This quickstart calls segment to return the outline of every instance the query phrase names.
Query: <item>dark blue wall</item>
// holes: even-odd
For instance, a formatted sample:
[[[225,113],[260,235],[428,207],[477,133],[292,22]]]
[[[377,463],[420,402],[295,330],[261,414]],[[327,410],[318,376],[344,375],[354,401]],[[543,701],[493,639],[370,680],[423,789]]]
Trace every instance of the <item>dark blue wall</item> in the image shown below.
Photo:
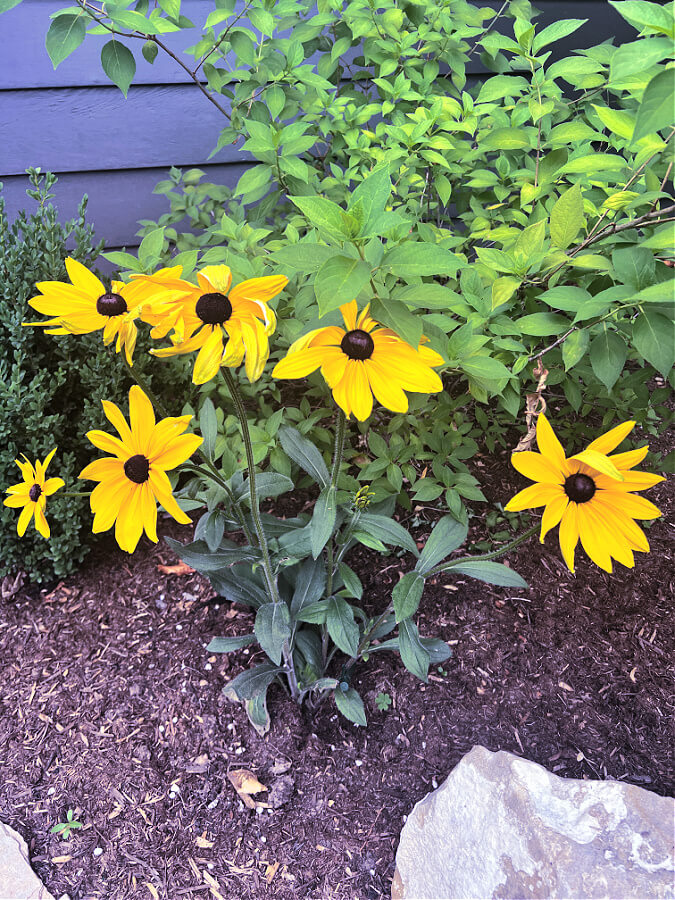
[[[58,0],[25,0],[0,18],[0,176],[10,217],[30,202],[25,195],[27,166],[38,166],[59,175],[56,202],[63,219],[73,216],[83,193],[89,194],[89,217],[109,246],[135,246],[138,219],[157,218],[168,209],[165,198],[151,194],[155,184],[166,176],[169,165],[204,168],[208,180],[235,186],[250,158],[232,145],[208,160],[224,122],[222,115],[199,93],[184,71],[162,51],[152,66],[136,51],[137,73],[127,99],[105,77],[98,58],[103,40],[89,39],[54,71],[44,46],[50,13],[66,5]],[[589,23],[555,48],[557,55],[579,46],[590,46],[612,36],[617,44],[636,35],[605,0],[539,0],[540,27],[561,18],[589,18]],[[184,0],[183,13],[199,25],[214,5],[203,0]],[[175,52],[195,42],[197,31],[162,36]]]

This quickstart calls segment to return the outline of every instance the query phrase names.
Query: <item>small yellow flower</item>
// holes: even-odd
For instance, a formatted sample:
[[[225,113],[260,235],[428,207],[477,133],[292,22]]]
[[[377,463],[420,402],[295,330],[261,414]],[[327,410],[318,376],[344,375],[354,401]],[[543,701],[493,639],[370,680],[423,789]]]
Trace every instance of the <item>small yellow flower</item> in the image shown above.
[[[199,351],[194,366],[193,381],[196,385],[206,383],[214,377],[221,366],[236,368],[244,361],[247,377],[252,382],[259,379],[269,355],[269,336],[276,326],[276,316],[267,303],[286,286],[288,280],[283,276],[252,278],[231,288],[232,276],[228,266],[206,266],[197,276],[198,287],[179,278],[180,266],[162,270],[153,276],[133,275],[132,282],[146,292],[155,288],[173,292],[172,297],[162,296],[143,313],[143,318],[153,325],[152,337],[163,337],[173,330],[173,347],[150,351],[156,356],[165,357]]]
[[[589,558],[608,572],[612,572],[612,558],[630,568],[634,566],[634,551],[649,552],[649,542],[634,520],[658,518],[661,514],[656,506],[644,498],[635,496],[633,492],[648,488],[664,480],[662,476],[631,471],[647,454],[649,446],[608,456],[633,429],[635,422],[629,421],[614,428],[594,441],[582,452],[568,458],[544,415],[540,413],[537,423],[537,442],[540,453],[529,451],[514,453],[511,458],[512,465],[523,475],[536,483],[518,493],[504,508],[508,511],[517,511],[544,506],[540,538],[542,543],[549,530],[560,524],[559,539],[562,554],[569,569],[574,573],[574,554],[579,538]]]
[[[137,330],[134,321],[139,315],[143,294],[136,285],[113,281],[109,292],[101,281],[83,265],[74,259],[66,258],[65,263],[72,284],[55,281],[38,282],[36,286],[41,293],[29,301],[29,305],[42,314],[54,317],[45,322],[24,324],[44,326],[49,334],[84,334],[102,330],[104,344],[109,345],[116,339],[116,352],[124,348],[127,360],[131,366],[137,335]]]
[[[15,461],[20,470],[24,480],[20,483],[10,486],[5,492],[10,495],[3,501],[6,506],[16,508],[23,507],[17,525],[17,531],[20,537],[24,535],[28,525],[33,517],[36,529],[44,538],[50,538],[50,528],[45,516],[46,498],[64,486],[64,480],[58,477],[46,478],[46,470],[56,451],[55,447],[46,457],[44,463],[36,460],[34,467],[23,454],[23,462],[17,459]]]
[[[395,412],[405,412],[408,408],[408,399],[404,391],[427,393],[440,392],[443,386],[440,377],[431,367],[443,364],[442,357],[421,342],[415,350],[393,331],[380,325],[370,317],[368,306],[358,315],[356,300],[340,307],[346,329],[336,326],[329,326],[311,331],[292,345],[287,354],[276,366],[272,373],[273,377],[287,379],[303,377],[320,368],[337,404],[348,417],[353,412],[357,419],[364,421],[371,414],[374,396],[385,407]]]
[[[201,437],[191,434],[184,435],[192,416],[168,417],[156,423],[152,404],[140,387],[133,385],[129,393],[130,427],[117,405],[102,400],[105,415],[118,431],[120,439],[99,430],[88,431],[87,437],[96,447],[114,455],[90,463],[78,477],[100,482],[93,490],[90,500],[91,509],[94,514],[93,531],[97,533],[109,530],[115,523],[115,537],[120,547],[130,553],[134,551],[143,532],[156,544],[157,500],[178,523],[189,524],[190,519],[179,507],[174,497],[166,471],[174,468],[186,461],[203,441]]]

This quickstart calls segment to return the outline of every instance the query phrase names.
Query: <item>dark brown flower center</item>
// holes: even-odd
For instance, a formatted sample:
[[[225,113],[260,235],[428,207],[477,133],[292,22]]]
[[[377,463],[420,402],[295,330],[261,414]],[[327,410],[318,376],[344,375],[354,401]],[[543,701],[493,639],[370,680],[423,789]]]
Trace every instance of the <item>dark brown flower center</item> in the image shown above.
[[[596,492],[596,485],[592,478],[587,475],[578,473],[568,477],[564,484],[564,490],[570,500],[576,503],[584,503],[590,501]]]
[[[42,488],[37,484],[33,484],[29,491],[29,497],[32,502],[37,502],[42,493]]]
[[[232,314],[232,305],[228,298],[223,294],[216,292],[204,294],[197,301],[195,310],[198,317],[206,324],[214,325],[218,324],[222,324],[228,320]]]
[[[346,333],[341,342],[341,349],[350,359],[361,360],[369,359],[372,355],[374,350],[374,343],[372,338],[368,332],[357,328]]]
[[[148,480],[149,474],[149,461],[144,455],[138,454],[129,458],[124,464],[124,470],[125,474],[129,480],[137,484],[143,484]]]
[[[100,296],[96,302],[96,308],[98,313],[103,316],[112,317],[121,315],[128,311],[127,303],[121,295],[113,292],[109,292]]]

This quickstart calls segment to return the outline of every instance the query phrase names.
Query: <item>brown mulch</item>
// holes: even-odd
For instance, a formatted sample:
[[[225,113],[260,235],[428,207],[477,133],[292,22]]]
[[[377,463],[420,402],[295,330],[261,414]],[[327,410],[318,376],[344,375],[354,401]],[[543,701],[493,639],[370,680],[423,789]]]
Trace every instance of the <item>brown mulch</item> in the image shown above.
[[[406,815],[476,743],[527,757],[563,777],[622,780],[665,794],[673,793],[672,738],[673,566],[669,527],[675,507],[670,485],[661,484],[647,494],[665,513],[648,531],[653,553],[638,555],[634,571],[619,567],[613,577],[597,569],[580,553],[576,577],[566,572],[552,534],[543,548],[534,540],[514,552],[508,562],[530,582],[530,590],[494,588],[468,579],[443,577],[427,587],[420,611],[420,633],[440,636],[451,644],[455,655],[421,684],[390,654],[376,654],[355,672],[354,684],[367,702],[368,729],[353,727],[327,702],[312,716],[294,706],[279,687],[270,691],[271,732],[261,739],[248,724],[243,710],[221,698],[223,684],[251,662],[252,651],[210,658],[204,648],[213,635],[250,633],[252,612],[217,600],[204,578],[158,569],[179,562],[164,544],[146,545],[131,558],[107,543],[78,575],[48,591],[24,591],[0,606],[0,818],[26,837],[35,869],[56,898],[67,892],[71,900],[150,898],[365,900],[389,896],[398,837]],[[409,559],[390,556],[381,567],[367,550],[358,550],[350,560],[363,579],[367,609],[381,609]],[[249,768],[270,791],[258,795],[270,808],[247,809],[226,775],[239,768]],[[67,841],[49,833],[71,808],[84,825]],[[484,470],[494,498],[510,494],[501,489],[505,460],[493,459]],[[392,708],[380,712],[374,702],[380,691],[391,695]]]

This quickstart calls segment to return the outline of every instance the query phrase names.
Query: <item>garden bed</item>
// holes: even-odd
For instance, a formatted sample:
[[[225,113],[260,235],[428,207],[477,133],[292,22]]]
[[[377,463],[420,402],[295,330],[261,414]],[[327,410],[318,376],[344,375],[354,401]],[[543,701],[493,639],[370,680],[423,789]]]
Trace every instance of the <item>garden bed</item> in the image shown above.
[[[667,524],[675,505],[667,482],[648,493],[665,514],[648,531],[653,553],[636,555],[636,568],[607,575],[579,553],[576,577],[567,572],[551,534],[544,549],[535,541],[518,548],[508,562],[530,582],[530,591],[496,588],[466,579],[443,576],[428,585],[420,609],[420,633],[440,636],[452,644],[453,656],[422,685],[393,654],[376,654],[354,673],[354,683],[365,700],[370,725],[359,729],[338,715],[331,701],[312,716],[294,706],[278,687],[270,691],[271,732],[262,739],[250,726],[242,709],[222,699],[222,685],[251,662],[248,651],[210,658],[204,648],[212,636],[251,632],[253,612],[217,600],[204,578],[160,569],[179,562],[166,546],[145,543],[132,558],[105,542],[79,575],[49,590],[25,589],[0,606],[0,761],[0,818],[27,838],[36,871],[56,898],[67,892],[71,900],[201,897],[248,898],[376,898],[389,896],[396,846],[405,815],[476,744],[520,754],[567,778],[620,779],[662,794],[672,793],[671,677],[673,574]],[[380,566],[364,548],[350,557],[365,586],[364,607],[381,610],[410,559],[393,555]],[[255,798],[278,806],[258,812],[244,807],[227,777],[228,770],[248,768],[274,792]],[[492,501],[509,495],[514,485],[504,456],[485,460],[481,479]],[[72,808],[84,826],[66,842],[49,831]],[[379,711],[374,700],[382,692],[392,697],[389,710]],[[170,529],[185,541],[186,529]]]

